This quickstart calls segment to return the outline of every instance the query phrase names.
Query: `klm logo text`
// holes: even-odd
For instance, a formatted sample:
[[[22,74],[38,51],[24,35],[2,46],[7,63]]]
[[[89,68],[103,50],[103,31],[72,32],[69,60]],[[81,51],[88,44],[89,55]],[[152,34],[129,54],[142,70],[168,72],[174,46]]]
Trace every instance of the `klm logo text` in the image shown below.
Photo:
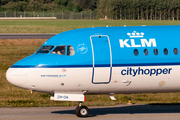
[[[120,46],[121,48],[128,47],[128,48],[133,47],[157,47],[156,42],[157,41],[153,38],[148,39],[150,40],[144,39],[144,35],[145,35],[142,31],[141,33],[134,31],[131,33],[127,33],[127,35],[132,39],[128,39],[122,40],[124,39],[119,39]],[[136,37],[136,42],[135,40]],[[140,44],[137,44],[138,43]]]
[[[156,40],[154,39],[148,39],[150,40],[144,39],[140,39],[141,43],[142,44],[136,44],[134,39],[128,39],[122,40],[124,39],[119,39],[120,46],[121,48],[128,47],[128,48],[133,47],[157,47],[156,42]]]

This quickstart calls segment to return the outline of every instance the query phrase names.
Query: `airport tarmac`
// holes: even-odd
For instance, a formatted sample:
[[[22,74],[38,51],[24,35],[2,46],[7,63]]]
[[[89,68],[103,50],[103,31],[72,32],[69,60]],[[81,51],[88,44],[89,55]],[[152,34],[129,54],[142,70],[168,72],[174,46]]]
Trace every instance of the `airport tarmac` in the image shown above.
[[[11,34],[0,34],[0,39],[48,39],[56,35],[56,33],[52,33],[42,34],[34,34],[36,33],[32,34],[31,33],[29,34],[20,34],[15,33]]]
[[[180,120],[180,105],[118,105],[114,106],[103,106],[89,107],[90,111],[90,113],[89,117],[85,118],[79,118],[75,115],[75,111],[74,111],[76,107],[40,107],[20,108],[0,108],[0,120],[61,120],[69,120],[79,119],[79,120],[83,119],[90,120],[88,119],[109,120],[159,120],[170,120],[168,119],[176,120]]]

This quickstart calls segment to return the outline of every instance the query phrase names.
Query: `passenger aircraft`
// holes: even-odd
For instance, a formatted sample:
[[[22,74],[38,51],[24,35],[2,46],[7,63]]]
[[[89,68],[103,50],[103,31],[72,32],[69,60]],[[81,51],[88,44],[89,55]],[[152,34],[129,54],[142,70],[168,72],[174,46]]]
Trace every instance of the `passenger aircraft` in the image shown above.
[[[113,94],[142,93],[174,92],[180,92],[180,84],[178,84],[180,79],[180,74],[178,73],[180,64],[180,54],[179,56],[180,43],[179,34],[180,30],[180,26],[125,26],[123,27],[97,27],[77,29],[61,33],[49,39],[32,55],[21,60],[12,65],[7,71],[6,76],[8,81],[12,84],[19,87],[33,91],[37,91],[51,94],[51,100],[62,101],[78,101],[79,104],[75,111],[76,115],[79,117],[87,117],[89,114],[89,109],[81,103],[85,101],[84,95],[97,94],[109,94],[110,98],[115,101]]]

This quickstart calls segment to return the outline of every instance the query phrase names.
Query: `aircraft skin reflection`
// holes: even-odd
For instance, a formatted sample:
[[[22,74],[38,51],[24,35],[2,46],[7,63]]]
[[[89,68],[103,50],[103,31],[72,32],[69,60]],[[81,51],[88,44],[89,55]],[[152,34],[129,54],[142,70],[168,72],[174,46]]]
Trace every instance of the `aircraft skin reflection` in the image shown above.
[[[180,45],[179,36],[180,26],[135,26],[133,27],[103,27],[85,28],[73,30],[61,33],[51,38],[42,45],[34,54],[23,59],[17,62],[8,69],[6,75],[8,81],[12,84],[16,86],[34,91],[49,93],[51,94],[51,100],[64,101],[77,101],[80,103],[76,110],[76,115],[80,117],[84,117],[88,116],[89,112],[88,108],[86,106],[82,106],[81,103],[85,101],[84,95],[93,94],[109,94],[110,98],[115,101],[113,94],[140,93],[177,92],[180,92],[180,84],[177,84],[179,80],[180,74],[177,72],[180,70],[180,66],[179,43]]]

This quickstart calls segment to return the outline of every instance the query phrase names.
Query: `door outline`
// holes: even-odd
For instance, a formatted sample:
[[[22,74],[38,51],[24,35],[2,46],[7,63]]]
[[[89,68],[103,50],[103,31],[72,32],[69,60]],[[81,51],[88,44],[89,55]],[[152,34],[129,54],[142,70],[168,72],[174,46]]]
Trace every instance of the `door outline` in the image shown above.
[[[111,45],[110,40],[108,35],[92,35],[90,36],[91,46],[92,51],[93,65],[92,77],[92,83],[95,84],[107,84],[111,82],[112,70],[112,56]],[[94,51],[93,46],[92,37],[99,37],[100,36],[104,36],[108,38],[109,47],[110,55],[110,72],[109,81],[107,82],[95,82],[93,81],[94,79],[94,66],[95,68],[94,61]]]

